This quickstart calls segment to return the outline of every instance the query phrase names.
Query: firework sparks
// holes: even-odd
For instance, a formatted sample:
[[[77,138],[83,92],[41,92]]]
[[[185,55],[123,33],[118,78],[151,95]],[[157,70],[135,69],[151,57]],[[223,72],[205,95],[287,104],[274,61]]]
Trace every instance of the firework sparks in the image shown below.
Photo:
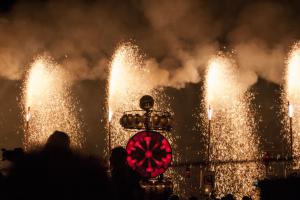
[[[288,106],[288,116],[291,120],[292,117],[294,121],[290,121],[290,124],[286,122],[286,130],[291,130],[286,132],[285,136],[291,140],[292,142],[293,140],[291,150],[294,152],[291,152],[293,156],[298,157],[300,156],[300,119],[300,114],[297,108],[300,104],[300,84],[299,80],[300,68],[300,43],[295,44],[290,53],[287,61],[287,65],[285,77],[285,91],[284,95],[285,95],[284,101],[285,108],[287,104]],[[299,167],[300,165],[299,161],[294,163]],[[291,134],[292,138],[289,138]],[[283,110],[286,110],[284,107]]]
[[[40,57],[34,61],[28,73],[28,75],[25,81],[23,91],[26,127],[25,142],[25,148],[29,149],[37,145],[41,145],[45,143],[50,134],[51,134],[56,130],[66,131],[71,136],[71,145],[74,147],[80,147],[82,144],[82,136],[80,132],[81,123],[79,121],[76,117],[76,112],[75,108],[76,102],[72,98],[68,89],[69,87],[68,83],[66,80],[66,74],[58,65],[54,63],[48,58]]]
[[[137,46],[135,46],[129,43],[127,43],[120,46],[116,51],[113,57],[111,64],[111,68],[109,81],[108,88],[108,119],[111,123],[112,139],[112,143],[113,147],[120,145],[125,146],[128,140],[132,134],[126,133],[120,125],[119,120],[123,114],[124,111],[133,110],[139,109],[139,100],[144,94],[149,94],[155,98],[156,102],[156,110],[160,105],[164,104],[164,101],[161,101],[163,97],[162,93],[156,89],[147,81],[149,76],[149,70],[145,66],[143,62],[143,58],[140,54]],[[112,119],[112,114],[114,116]]]
[[[129,132],[124,130],[120,125],[119,120],[123,114],[124,111],[140,109],[139,106],[139,99],[146,94],[153,96],[155,101],[154,109],[170,111],[170,106],[166,100],[167,98],[161,88],[155,88],[151,82],[151,72],[146,66],[140,53],[137,46],[133,45],[130,43],[125,43],[118,48],[114,54],[111,63],[110,75],[108,85],[108,116],[109,126],[108,128],[111,134],[111,138],[107,137],[107,141],[111,140],[111,144],[112,148],[119,146],[126,146],[127,142],[131,136],[133,136],[135,132]],[[170,134],[161,133],[168,139],[173,149],[173,154],[176,154],[176,147],[175,138]],[[173,179],[178,179],[182,176],[177,176],[175,171],[169,169],[166,173],[167,176],[175,177]],[[179,181],[175,181],[175,190],[180,190],[178,185]],[[178,155],[174,156],[178,159]]]
[[[113,59],[111,63],[111,67],[108,90],[108,105],[109,109],[108,119],[111,125],[110,129],[111,135],[112,148],[120,145],[125,146],[128,140],[131,135],[125,132],[119,123],[119,119],[120,119],[124,111],[138,109],[138,101],[140,97],[146,93],[150,92],[143,83],[143,78],[145,78],[145,69],[141,68],[142,64],[139,56],[137,47],[128,44],[119,47],[114,54]],[[114,118],[111,117],[114,112]]]
[[[224,56],[218,56],[210,60],[206,76],[205,89],[205,106],[208,111],[208,118],[212,121],[210,145],[211,143],[210,159],[213,161],[251,160],[258,159],[258,138],[253,135],[254,123],[249,106],[249,100],[243,88],[239,83],[238,76],[238,70],[235,64],[231,59]],[[253,182],[259,178],[260,172],[256,163],[248,164],[230,164],[222,165],[211,164],[210,166],[216,175],[216,192],[219,197],[230,192],[240,198],[244,195],[256,196],[258,194],[254,191]],[[212,119],[212,108],[214,108],[214,118]]]

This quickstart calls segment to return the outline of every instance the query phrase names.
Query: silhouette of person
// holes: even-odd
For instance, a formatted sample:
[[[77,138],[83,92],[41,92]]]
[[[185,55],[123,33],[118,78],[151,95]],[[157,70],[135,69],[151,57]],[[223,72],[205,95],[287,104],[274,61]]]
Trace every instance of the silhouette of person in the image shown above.
[[[251,197],[247,196],[245,196],[241,199],[244,200],[252,200]]]
[[[169,200],[180,200],[179,196],[177,195],[174,195],[170,196]]]
[[[112,150],[110,160],[111,172],[113,188],[114,188],[114,192],[116,195],[116,199],[129,200],[138,200],[143,198],[142,192],[141,188],[139,184],[140,179],[139,175],[128,166],[127,161],[127,154],[126,150],[122,147],[117,147]]]
[[[223,197],[220,199],[229,200],[235,200],[234,196],[232,194],[228,194]]]
[[[24,154],[24,150],[21,148],[15,148],[12,150],[7,150],[3,148],[2,150],[1,148],[2,152],[2,161],[7,161],[5,160],[12,162],[16,162],[22,158]]]
[[[8,190],[7,197],[10,199],[29,199],[33,200],[38,199],[62,199],[66,200],[81,199],[112,199],[111,187],[111,183],[101,160],[97,158],[84,156],[73,152],[70,148],[70,139],[67,134],[56,130],[49,138],[45,146],[40,150],[33,152],[26,153],[23,158],[10,169],[7,181],[7,186]]]
[[[198,198],[194,196],[192,196],[188,198],[190,199],[188,200],[198,200]]]
[[[48,139],[46,143],[44,148],[45,150],[54,151],[69,151],[70,149],[70,140],[69,136],[65,133],[60,131],[55,131]]]

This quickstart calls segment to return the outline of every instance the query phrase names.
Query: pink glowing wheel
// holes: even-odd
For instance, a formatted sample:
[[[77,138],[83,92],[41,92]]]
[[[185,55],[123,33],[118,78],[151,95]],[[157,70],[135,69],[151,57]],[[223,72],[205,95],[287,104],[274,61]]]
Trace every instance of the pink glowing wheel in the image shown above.
[[[150,131],[143,131],[134,135],[129,141],[126,148],[128,154],[127,161],[130,167],[134,170],[138,171],[143,177],[148,178],[152,178],[156,177],[161,174],[164,173],[169,166],[172,160],[172,150],[170,145],[166,138],[158,132]]]

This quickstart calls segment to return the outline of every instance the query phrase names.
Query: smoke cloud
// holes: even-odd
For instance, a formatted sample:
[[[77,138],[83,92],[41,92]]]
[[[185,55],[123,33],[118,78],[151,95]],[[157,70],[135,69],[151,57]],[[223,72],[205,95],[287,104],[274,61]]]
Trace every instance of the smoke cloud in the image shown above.
[[[295,1],[280,1],[272,2],[268,1],[248,0],[243,1],[231,0],[218,1],[214,0],[159,0],[97,1],[93,0],[85,1],[30,1],[20,0],[10,4],[10,8],[0,12],[0,76],[8,79],[17,80],[22,78],[27,65],[37,56],[44,53],[51,55],[57,62],[70,71],[73,80],[98,79],[106,79],[110,61],[116,47],[122,42],[132,41],[137,44],[145,54],[145,66],[154,74],[151,78],[156,86],[184,87],[188,83],[199,83],[210,58],[215,55],[225,46],[230,50],[234,50],[234,55],[246,84],[253,84],[259,76],[276,83],[281,83],[283,79],[284,64],[290,47],[299,37],[300,31],[297,25],[299,18],[299,3]]]

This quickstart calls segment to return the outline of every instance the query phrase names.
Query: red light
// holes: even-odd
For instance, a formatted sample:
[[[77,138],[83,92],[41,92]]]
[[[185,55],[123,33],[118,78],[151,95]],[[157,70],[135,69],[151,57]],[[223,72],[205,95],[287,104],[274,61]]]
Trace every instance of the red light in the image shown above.
[[[150,131],[143,131],[134,135],[129,141],[126,148],[128,155],[127,160],[129,166],[133,169],[138,171],[143,177],[148,178],[153,178],[165,172],[165,171],[169,166],[172,160],[172,150],[170,145],[166,138],[158,132]]]
[[[152,152],[148,150],[147,150],[145,154],[145,157],[148,158],[152,158]]]

